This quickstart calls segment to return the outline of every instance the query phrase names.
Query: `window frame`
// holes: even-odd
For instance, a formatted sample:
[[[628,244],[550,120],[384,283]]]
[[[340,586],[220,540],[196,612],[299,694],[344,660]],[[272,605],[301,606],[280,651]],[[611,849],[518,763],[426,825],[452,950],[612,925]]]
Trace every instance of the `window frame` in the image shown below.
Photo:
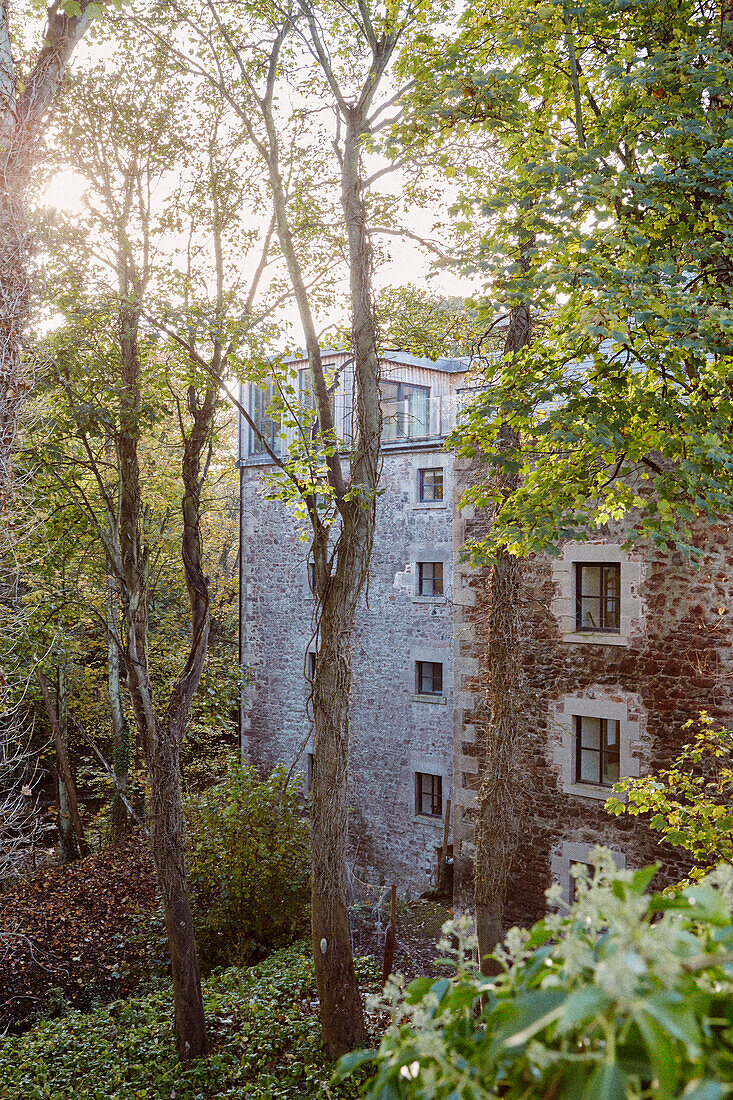
[[[441,559],[440,561],[419,561],[416,563],[417,569],[417,595],[425,598],[438,599],[445,595],[444,580],[444,563]],[[430,578],[430,585],[433,591],[425,591],[424,586],[426,579],[424,571],[426,566],[430,567],[432,571]],[[439,568],[439,591],[435,591],[436,575],[436,567]]]
[[[445,466],[438,467],[424,467],[418,468],[418,503],[436,504],[444,502],[445,484]],[[425,475],[432,475],[433,489],[433,495],[429,497],[425,495]],[[438,498],[434,495],[435,491],[435,477],[440,473],[440,490],[441,494]]]
[[[621,563],[605,561],[578,561],[574,563],[575,569],[575,629],[577,633],[609,634],[621,635],[621,608],[622,590]],[[583,569],[600,569],[600,595],[583,595]],[[601,622],[597,625],[583,625],[583,600],[598,600]],[[613,570],[616,577],[617,596],[608,596],[607,570]],[[605,610],[609,601],[613,601],[615,607],[614,626],[608,626],[605,618]]]
[[[441,697],[444,695],[443,684],[443,662],[423,660],[415,660],[415,690],[417,695],[432,697]],[[440,670],[438,675],[439,683],[439,687],[437,691],[434,686],[429,690],[425,690],[423,686],[425,674],[423,670],[428,664],[431,668],[430,679],[431,686],[436,683],[436,669]]]
[[[623,778],[621,770],[621,720],[617,718],[608,718],[577,714],[573,716],[574,736],[574,780],[575,784],[611,789],[614,783]],[[582,744],[583,720],[599,721],[599,749],[594,749]],[[582,755],[584,751],[598,754],[598,779],[582,779]],[[618,769],[618,779],[608,782],[604,781],[603,776],[610,759],[614,759]],[[610,722],[615,723],[616,744],[614,748],[608,748],[608,726]]]
[[[442,788],[443,780],[442,775],[415,771],[415,816],[427,817],[439,819],[443,819],[444,807],[443,792]],[[423,807],[425,798],[429,799],[431,809],[426,811]],[[424,780],[431,780],[428,791],[424,786]],[[439,808],[435,809],[436,803]]]

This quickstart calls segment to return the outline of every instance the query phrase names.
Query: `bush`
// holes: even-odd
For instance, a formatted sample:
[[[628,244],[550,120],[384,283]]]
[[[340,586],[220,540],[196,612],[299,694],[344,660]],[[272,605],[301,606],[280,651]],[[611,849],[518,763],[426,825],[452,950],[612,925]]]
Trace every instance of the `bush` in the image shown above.
[[[70,1011],[64,1019],[48,1022],[22,1037],[0,1037],[0,1100],[172,1100],[203,1100],[215,1097],[230,1100],[293,1100],[356,1097],[357,1084],[330,1086],[333,1068],[323,1053],[310,945],[304,942],[272,954],[265,962],[245,971],[231,968],[205,981],[202,992],[213,1053],[186,1066],[177,1058],[173,1028],[173,1007],[170,986],[146,997],[120,1001],[88,1015]],[[374,964],[358,962],[360,977],[374,983]]]
[[[690,852],[697,863],[690,875],[691,880],[699,880],[716,865],[722,862],[733,863],[733,733],[729,730],[715,728],[709,716],[702,712],[693,741],[684,746],[670,768],[635,779],[623,779],[612,788],[625,796],[623,800],[613,797],[607,800],[605,808],[615,815],[649,815],[648,826],[662,834],[663,839]],[[694,722],[688,722],[685,728],[694,728]]]
[[[529,930],[513,929],[495,955],[505,971],[496,978],[484,978],[472,960],[474,944],[466,917],[444,930],[460,936],[450,978],[416,980],[405,990],[393,982],[385,999],[392,1021],[378,1051],[351,1055],[341,1061],[340,1077],[359,1064],[373,1063],[376,1075],[363,1090],[371,1100],[477,1100],[496,1095],[509,1100],[532,1097],[559,1100],[672,1100],[715,1100],[730,1095],[733,1078],[733,868],[722,866],[708,879],[673,898],[645,893],[656,868],[618,872],[607,850],[596,849],[592,879],[585,868],[576,867],[577,899],[564,915],[552,915]],[[556,891],[550,890],[549,897],[561,905]]]
[[[309,856],[307,823],[303,818],[297,781],[286,787],[284,770],[276,770],[265,780],[260,782],[254,769],[233,763],[224,782],[187,801],[189,865],[189,879],[202,964],[209,966],[256,959],[267,950],[290,942],[302,931],[308,910]]]

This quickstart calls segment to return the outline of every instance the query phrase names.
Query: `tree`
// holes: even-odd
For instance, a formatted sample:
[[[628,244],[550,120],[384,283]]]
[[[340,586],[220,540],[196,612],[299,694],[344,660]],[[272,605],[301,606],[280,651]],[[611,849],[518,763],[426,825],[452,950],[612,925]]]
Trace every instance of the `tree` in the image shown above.
[[[731,133],[730,9],[718,3],[646,4],[602,0],[568,9],[560,2],[543,5],[537,14],[503,5],[505,20],[500,34],[487,36],[476,19],[473,42],[482,41],[489,62],[482,81],[455,91],[454,110],[501,134],[515,127],[514,157],[506,163],[503,183],[487,204],[494,217],[481,245],[481,261],[502,270],[502,255],[516,202],[530,201],[535,241],[533,266],[517,285],[531,300],[540,320],[533,346],[504,369],[486,371],[487,390],[471,415],[464,446],[491,452],[501,421],[492,411],[510,404],[519,443],[507,452],[489,457],[490,470],[512,467],[520,474],[517,491],[502,502],[485,549],[502,545],[515,554],[557,549],[559,539],[586,538],[591,529],[625,516],[629,543],[640,539],[696,557],[694,525],[698,516],[714,520],[730,511],[733,495],[729,457],[732,241],[728,211],[729,142]],[[476,504],[497,503],[495,489],[487,478],[470,495]]]
[[[84,109],[65,120],[64,141],[73,165],[89,179],[90,233],[76,240],[77,266],[70,276],[71,294],[58,295],[72,329],[57,334],[56,377],[65,416],[73,431],[75,453],[62,464],[58,479],[76,499],[94,529],[119,593],[122,629],[114,637],[124,661],[131,704],[146,761],[150,787],[150,841],[165,912],[174,988],[176,1040],[181,1059],[196,1058],[208,1049],[187,882],[180,774],[180,751],[192,703],[202,675],[210,632],[210,592],[203,559],[201,527],[206,478],[210,469],[217,413],[222,401],[218,384],[227,359],[223,335],[232,303],[225,294],[222,242],[225,232],[234,231],[232,207],[222,210],[224,195],[214,188],[205,202],[198,191],[198,171],[209,184],[213,180],[220,146],[202,114],[185,120],[172,109],[186,100],[182,88],[158,52],[140,50],[133,63],[127,51],[106,59],[104,69],[84,77]],[[162,700],[152,677],[150,655],[151,575],[149,504],[141,472],[146,436],[167,400],[172,402],[179,431],[180,491],[177,536],[189,607],[189,621],[182,665]],[[183,218],[182,187],[156,207],[152,196],[175,164],[186,157],[191,165],[188,237],[181,250],[189,263],[181,268],[158,260],[159,241]],[[194,234],[203,225],[212,242],[214,291],[211,306],[203,297],[191,305],[195,264],[204,265]],[[184,315],[186,336],[160,340],[145,317],[146,306],[165,317]],[[254,324],[250,306],[267,253],[267,237],[248,298],[235,321],[246,333]],[[85,358],[94,348],[102,363],[92,373],[96,391],[90,394]],[[85,478],[94,486],[94,497],[85,491]],[[74,341],[73,328],[83,339]]]
[[[429,41],[411,63],[416,85],[413,125],[429,137],[463,134],[468,150],[460,167],[441,152],[446,172],[460,182],[455,258],[469,271],[488,273],[479,298],[489,333],[525,303],[533,315],[533,339],[513,355],[483,357],[482,388],[456,440],[459,454],[474,459],[475,480],[463,501],[492,510],[489,533],[468,545],[473,563],[491,563],[489,720],[479,810],[476,894],[482,955],[500,926],[507,841],[522,792],[516,753],[501,750],[522,736],[496,740],[494,715],[511,711],[518,697],[519,669],[507,678],[507,660],[521,659],[515,630],[519,585],[500,590],[496,582],[509,561],[538,550],[555,553],[564,538],[586,539],[594,528],[624,516],[629,543],[642,538],[696,556],[694,521],[727,513],[733,502],[730,458],[730,234],[726,188],[730,126],[729,8],[711,3],[655,4],[601,0],[575,5],[555,0],[532,8],[511,2],[467,7],[457,32]],[[482,935],[485,881],[494,880],[494,934]]]
[[[42,42],[35,58],[25,57],[19,61],[13,48],[10,2],[0,6],[0,199],[0,326],[2,333],[0,340],[0,513],[11,490],[11,456],[23,402],[30,387],[23,365],[23,338],[30,306],[32,237],[26,214],[24,197],[39,159],[50,108],[60,87],[68,61],[94,15],[101,11],[103,5],[90,0],[55,0],[47,7]]]
[[[227,103],[267,171],[276,234],[304,335],[312,394],[311,432],[302,432],[287,461],[281,460],[260,432],[263,447],[284,475],[282,493],[308,517],[317,601],[318,646],[312,700],[314,728],[314,786],[312,794],[312,936],[324,1042],[332,1057],[352,1048],[364,1039],[363,1011],[351,953],[347,906],[346,871],[349,721],[350,647],[355,614],[367,579],[374,535],[376,498],[381,462],[381,414],[379,402],[379,344],[372,289],[373,235],[384,221],[387,204],[369,192],[389,163],[368,175],[364,162],[379,133],[393,126],[404,90],[393,84],[394,61],[428,14],[420,5],[400,4],[383,9],[364,3],[349,7],[298,0],[284,10],[276,6],[233,12],[222,4],[163,5],[194,37],[189,52],[180,47],[174,31],[167,36],[168,47]],[[349,280],[350,338],[354,383],[353,433],[346,472],[331,406],[331,380],[324,371],[315,312],[318,300],[312,284],[313,248],[332,243],[346,253]],[[323,167],[311,144],[302,176],[297,174],[292,157],[303,142],[303,126],[326,105],[332,117],[335,161]],[[278,412],[292,412],[299,403],[287,372],[279,380]],[[329,195],[337,187],[341,206],[335,231],[322,212],[328,201],[313,184],[317,181]],[[287,79],[305,103],[288,113],[282,101],[281,82]],[[240,409],[247,423],[258,431],[247,409]],[[300,424],[307,410],[297,408],[294,423]]]
[[[614,791],[623,795],[622,799],[613,796],[606,801],[606,810],[617,816],[626,814],[633,816],[648,815],[649,827],[660,833],[663,839],[690,852],[696,861],[690,877],[697,882],[720,863],[733,863],[733,814],[731,810],[731,790],[733,786],[733,768],[731,764],[731,750],[733,735],[729,730],[714,728],[711,719],[703,712],[692,741],[683,746],[670,767],[640,778],[623,780],[614,785]],[[692,720],[687,726],[688,730],[694,727]]]

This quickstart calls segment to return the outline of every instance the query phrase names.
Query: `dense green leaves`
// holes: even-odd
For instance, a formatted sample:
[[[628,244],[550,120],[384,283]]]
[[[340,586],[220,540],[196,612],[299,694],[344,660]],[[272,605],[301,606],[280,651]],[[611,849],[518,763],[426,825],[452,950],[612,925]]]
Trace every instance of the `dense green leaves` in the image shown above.
[[[71,1013],[62,1020],[46,1023],[24,1037],[0,1039],[0,1100],[60,1100],[73,1096],[83,1100],[200,1100],[206,1097],[225,1097],[235,1100],[291,1100],[303,1097],[331,1098],[356,1096],[356,1085],[330,1086],[331,1068],[321,1050],[315,985],[308,945],[300,944],[279,952],[252,970],[229,969],[204,984],[205,1007],[212,1037],[212,1054],[186,1066],[174,1054],[172,1002],[168,986],[144,998],[119,1001],[92,1014]],[[372,967],[360,962],[360,977],[372,981]]]
[[[733,507],[733,461],[730,453],[733,286],[733,68],[730,63],[731,26],[721,26],[718,3],[628,0],[551,1],[531,7],[509,0],[469,5],[454,40],[430,42],[412,65],[418,77],[414,123],[428,133],[466,136],[468,164],[459,169],[458,230],[461,262],[484,283],[484,308],[492,320],[520,299],[531,303],[536,334],[531,347],[501,364],[487,339],[479,397],[457,442],[462,454],[488,456],[488,475],[468,499],[499,509],[490,538],[475,554],[502,546],[517,554],[555,548],[564,537],[585,538],[593,527],[627,515],[631,538],[676,545],[694,556],[694,517],[716,518]],[[523,475],[519,490],[504,502],[493,478],[500,470]],[[496,454],[497,433],[507,420],[519,433],[520,444]]]
[[[615,815],[649,815],[648,822],[651,828],[661,833],[665,840],[690,852],[697,864],[691,876],[698,879],[719,862],[733,863],[733,810],[731,806],[731,794],[733,790],[733,768],[731,764],[733,732],[713,728],[710,718],[703,713],[694,739],[682,749],[670,767],[640,778],[623,780],[613,788],[625,797],[608,799],[605,807]]]
[[[466,918],[444,930],[460,938],[457,950],[451,951],[448,937],[442,943],[452,956],[453,977],[435,983],[421,978],[406,989],[393,983],[386,999],[392,1022],[377,1051],[370,1056],[377,1073],[363,1088],[370,1100],[477,1100],[493,1095],[512,1100],[533,1097],[645,1100],[728,1095],[733,1082],[733,968],[728,948],[732,935],[733,872],[725,866],[703,885],[685,891],[675,899],[645,893],[652,871],[617,871],[608,852],[599,848],[592,856],[594,871],[576,867],[575,902],[568,907],[554,889],[547,894],[564,912],[539,922],[529,932],[514,928],[496,954],[505,971],[495,979],[484,978],[472,960],[475,944]],[[342,1061],[341,1074],[361,1060]]]
[[[290,942],[307,921],[309,889],[309,859],[308,826],[297,780],[286,786],[285,771],[277,769],[265,781],[259,781],[255,769],[233,762],[224,781],[187,800],[189,880],[197,928],[197,940],[203,961],[209,966],[262,955],[263,950]]]

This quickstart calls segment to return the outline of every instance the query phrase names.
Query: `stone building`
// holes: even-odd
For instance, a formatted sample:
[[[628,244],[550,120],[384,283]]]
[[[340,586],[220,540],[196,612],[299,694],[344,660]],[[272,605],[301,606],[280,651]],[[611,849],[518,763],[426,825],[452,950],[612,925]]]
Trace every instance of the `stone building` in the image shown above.
[[[479,784],[481,731],[486,720],[488,570],[472,570],[458,559],[465,539],[480,533],[487,518],[455,506],[474,473],[442,448],[462,399],[466,364],[457,360],[426,361],[398,353],[383,363],[384,465],[370,583],[358,617],[353,648],[352,741],[350,767],[351,840],[354,865],[370,881],[394,882],[414,895],[431,886],[449,798],[457,903],[470,900],[476,791]],[[621,531],[598,532],[588,543],[565,543],[560,557],[531,559],[524,565],[523,629],[526,702],[522,771],[525,781],[521,847],[513,874],[508,920],[525,924],[543,913],[545,888],[554,877],[570,892],[570,863],[584,862],[595,843],[607,844],[621,866],[640,866],[662,859],[670,882],[685,872],[679,850],[664,846],[638,820],[608,816],[603,807],[612,782],[666,765],[688,735],[682,727],[702,709],[723,720],[733,720],[729,689],[732,667],[733,534],[727,524],[699,527],[704,565],[695,569],[674,553],[623,552]],[[264,767],[293,762],[308,783],[310,746],[307,704],[315,651],[307,550],[285,505],[265,500],[263,476],[271,464],[245,425],[240,432],[242,542],[241,569],[241,659],[250,676],[241,709],[242,754]],[[326,362],[343,370],[334,405],[338,429],[347,437],[352,388],[345,357],[332,353]],[[276,448],[288,446],[267,416],[266,395],[253,389],[242,396]],[[292,360],[293,377],[305,378],[306,361]]]
[[[661,861],[664,882],[679,882],[689,865],[681,849],[660,843],[657,835],[635,818],[609,816],[603,805],[618,777],[634,777],[668,765],[692,733],[682,728],[702,710],[724,723],[732,723],[733,622],[733,532],[728,524],[700,524],[697,536],[704,564],[694,568],[677,552],[622,551],[623,531],[602,531],[586,543],[565,542],[559,558],[537,557],[524,563],[522,611],[524,703],[522,738],[523,810],[521,836],[506,916],[510,923],[529,923],[544,913],[544,890],[554,878],[571,894],[570,865],[587,861],[590,849],[600,843],[611,849],[620,867],[639,867]],[[456,898],[464,903],[470,899],[474,843],[474,815],[481,768],[480,743],[486,717],[486,628],[489,572],[472,572],[459,563],[454,583],[473,593],[455,611],[456,665],[466,670],[457,687],[455,714],[455,811],[453,824]],[[456,542],[481,534],[485,519],[465,509],[457,520]],[[473,472],[465,466],[455,471],[456,488],[468,485]]]
[[[453,654],[454,493],[452,456],[441,448],[454,423],[466,364],[459,360],[427,361],[399,353],[382,362],[384,464],[370,579],[357,620],[353,646],[353,684],[351,718],[351,846],[359,875],[373,881],[398,882],[401,890],[419,894],[429,886],[443,835],[443,815],[452,790],[454,673]],[[243,755],[263,767],[294,763],[308,785],[311,743],[307,704],[315,662],[314,603],[309,583],[308,544],[299,540],[297,524],[286,505],[266,500],[264,475],[273,467],[254,435],[243,423],[240,432],[241,526],[241,660],[251,679],[245,690],[240,724]],[[326,369],[342,371],[334,401],[337,430],[348,438],[352,384],[345,355],[326,355]],[[256,423],[263,426],[273,448],[288,446],[266,413],[266,395],[250,386],[241,396]],[[307,361],[292,360],[290,365],[303,393],[307,386]]]

